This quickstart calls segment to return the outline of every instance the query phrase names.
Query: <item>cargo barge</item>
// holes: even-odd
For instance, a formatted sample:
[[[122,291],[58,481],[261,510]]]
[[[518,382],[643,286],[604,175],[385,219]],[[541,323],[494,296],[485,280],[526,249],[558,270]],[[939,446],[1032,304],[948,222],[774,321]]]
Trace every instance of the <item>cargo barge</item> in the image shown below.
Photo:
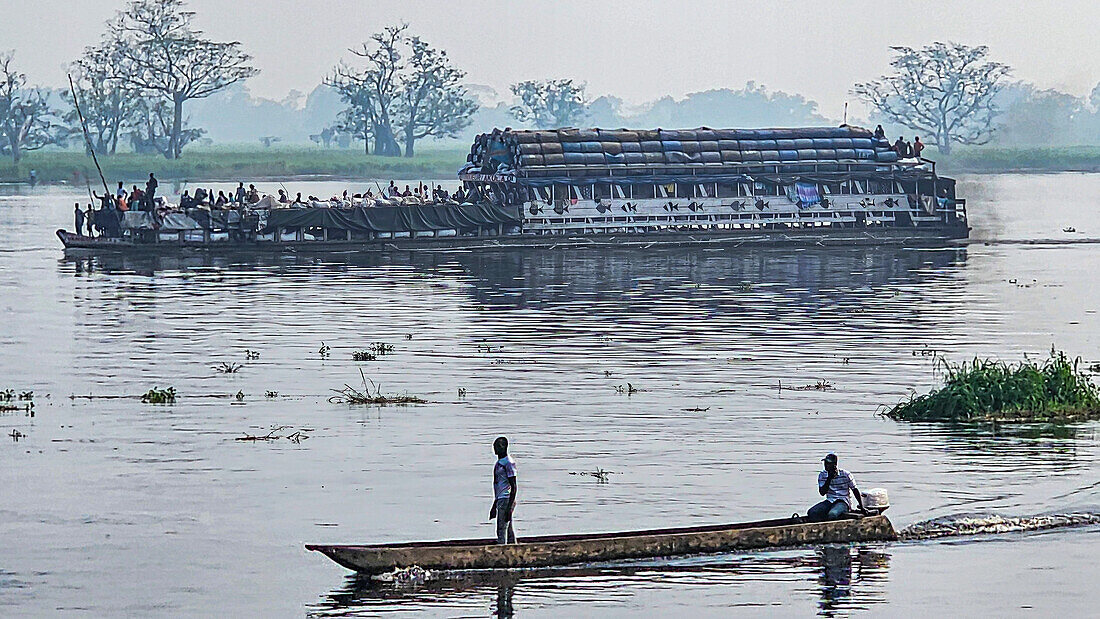
[[[94,237],[58,230],[57,235],[67,249],[166,252],[182,250],[330,251],[461,250],[481,248],[771,244],[844,245],[910,244],[965,239],[969,235],[965,200],[956,196],[954,179],[937,175],[934,162],[926,159],[899,159],[887,141],[858,126],[769,129],[611,130],[598,129],[498,130],[477,136],[459,176],[463,202],[420,203],[417,199],[359,197],[353,200],[304,206],[279,203],[270,197],[228,209],[209,207],[125,214],[114,237]]]

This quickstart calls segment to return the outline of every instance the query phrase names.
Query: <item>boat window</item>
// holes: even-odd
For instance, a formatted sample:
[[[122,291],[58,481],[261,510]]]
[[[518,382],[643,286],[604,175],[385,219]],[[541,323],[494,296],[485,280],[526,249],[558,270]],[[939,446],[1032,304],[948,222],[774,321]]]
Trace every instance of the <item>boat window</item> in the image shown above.
[[[557,201],[570,200],[571,189],[568,185],[553,185],[553,200]]]
[[[666,198],[670,197],[669,187],[675,187],[671,185],[656,185],[657,197]]]
[[[608,199],[613,198],[612,188],[611,184],[602,183],[592,186],[593,190],[592,197],[595,199]]]
[[[625,199],[628,197],[624,190],[623,186],[617,185],[610,185],[616,197],[621,199]]]
[[[632,198],[635,199],[651,199],[656,197],[655,186],[650,184],[635,184],[631,186]]]
[[[693,184],[683,183],[677,183],[675,189],[676,193],[676,197],[685,198],[690,198],[695,196],[695,188]]]
[[[717,183],[717,197],[721,198],[738,197],[740,194],[740,189],[737,184],[721,183]]]
[[[713,197],[713,192],[708,192],[706,186],[701,183],[695,186],[696,190],[696,197],[704,198],[709,197]]]
[[[862,194],[867,193],[866,189],[863,183],[857,180],[852,180],[854,190],[853,193]]]

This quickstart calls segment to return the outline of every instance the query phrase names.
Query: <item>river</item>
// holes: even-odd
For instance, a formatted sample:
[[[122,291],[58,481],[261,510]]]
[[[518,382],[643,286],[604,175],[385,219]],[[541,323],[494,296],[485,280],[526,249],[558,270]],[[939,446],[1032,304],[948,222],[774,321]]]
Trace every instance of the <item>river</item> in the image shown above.
[[[358,581],[303,543],[378,542],[487,535],[493,437],[508,435],[519,470],[518,535],[617,530],[749,520],[787,515],[814,503],[820,458],[834,450],[862,488],[886,487],[893,505],[888,514],[898,528],[936,517],[1100,513],[1098,424],[1019,429],[907,425],[876,416],[877,409],[937,384],[935,359],[1045,355],[1052,345],[1092,362],[1100,361],[1100,175],[977,175],[961,179],[959,194],[969,199],[973,242],[955,248],[676,249],[373,256],[356,255],[138,259],[65,257],[52,231],[72,227],[72,202],[88,199],[66,188],[0,188],[0,390],[33,391],[34,410],[0,413],[0,615],[215,615],[667,616],[689,607],[699,616],[728,616],[733,610],[772,615],[1088,615],[1100,604],[1095,578],[1100,526],[730,555],[438,580],[411,587]],[[334,389],[361,383],[360,369],[387,393],[419,394],[431,403],[406,407],[353,407],[329,402]],[[175,405],[144,405],[137,396],[156,386],[177,389]],[[351,355],[379,341],[395,348],[375,361],[354,362]],[[237,441],[284,426],[277,436],[301,430],[305,440]],[[310,181],[287,188],[324,196],[344,186]],[[606,484],[581,472],[610,470]],[[793,390],[822,380],[829,390]],[[233,374],[216,371],[221,363],[241,365]]]

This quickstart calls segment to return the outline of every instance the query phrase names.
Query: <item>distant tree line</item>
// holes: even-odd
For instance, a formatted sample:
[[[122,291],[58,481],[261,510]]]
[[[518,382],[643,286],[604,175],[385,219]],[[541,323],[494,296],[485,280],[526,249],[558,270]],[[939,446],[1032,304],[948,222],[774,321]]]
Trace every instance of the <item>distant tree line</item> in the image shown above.
[[[691,94],[678,101],[669,96],[628,112],[615,96],[589,97],[585,85],[570,79],[525,80],[510,85],[511,101],[482,109],[466,82],[466,72],[455,66],[448,54],[400,24],[384,28],[357,47],[323,79],[328,103],[310,110],[325,110],[306,133],[319,145],[346,147],[360,139],[367,154],[412,157],[420,140],[462,137],[475,121],[483,127],[510,125],[543,128],[589,125],[662,127],[827,124],[814,101],[751,83],[740,89],[719,89]],[[223,97],[198,107],[223,109],[223,101],[249,107],[251,100],[241,84],[258,72],[238,42],[214,42],[197,29],[184,0],[129,0],[107,25],[102,38],[73,62],[71,71],[87,129],[85,135],[69,92],[35,86],[17,69],[14,53],[0,53],[0,153],[18,163],[26,152],[50,146],[80,144],[104,156],[117,152],[121,144],[132,151],[180,158],[185,147],[203,136],[205,128],[190,123],[190,104],[224,92]],[[913,131],[945,154],[956,144],[1069,145],[1100,143],[1100,85],[1086,98],[1009,81],[1010,67],[990,59],[987,47],[937,42],[921,48],[895,47],[890,72],[874,80],[855,84],[851,92],[873,108],[871,120],[897,130]],[[254,137],[267,146],[284,140],[264,125]],[[279,112],[284,119],[298,112],[289,109]]]

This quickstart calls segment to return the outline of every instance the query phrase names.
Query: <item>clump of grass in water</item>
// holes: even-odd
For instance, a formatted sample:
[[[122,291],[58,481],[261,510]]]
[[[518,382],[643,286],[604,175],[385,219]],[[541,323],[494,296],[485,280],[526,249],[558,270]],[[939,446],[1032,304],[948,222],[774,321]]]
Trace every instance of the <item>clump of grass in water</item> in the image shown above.
[[[172,387],[161,389],[154,387],[140,397],[143,403],[156,404],[174,404],[176,400],[177,391]]]
[[[1000,361],[976,359],[954,366],[941,359],[946,384],[941,388],[898,404],[884,413],[889,418],[906,421],[942,421],[957,422],[991,420],[1026,422],[1049,421],[1070,421],[1100,418],[1100,391],[1079,368],[1080,358],[1071,360],[1065,353],[1052,348],[1048,359],[1040,364],[1030,360],[1011,365]]]
[[[427,403],[427,401],[417,396],[406,394],[382,394],[380,385],[376,385],[372,380],[366,379],[364,373],[360,370],[362,381],[362,388],[356,388],[346,384],[343,389],[332,390],[337,394],[329,398],[329,402],[341,404],[373,404],[382,405],[391,404],[402,405]]]

